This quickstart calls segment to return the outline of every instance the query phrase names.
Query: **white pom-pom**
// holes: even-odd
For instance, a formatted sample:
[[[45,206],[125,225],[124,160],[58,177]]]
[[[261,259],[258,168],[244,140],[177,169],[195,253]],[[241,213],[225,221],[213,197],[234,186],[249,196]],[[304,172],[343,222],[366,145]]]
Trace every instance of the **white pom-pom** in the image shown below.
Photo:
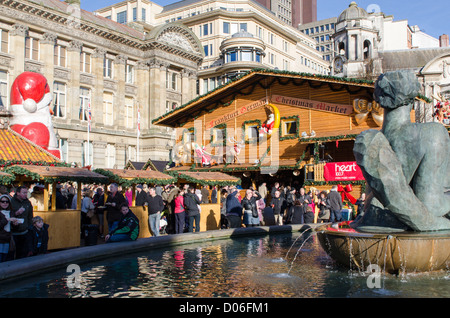
[[[36,102],[32,99],[26,99],[23,104],[24,109],[29,112],[32,113],[36,112],[37,108],[37,106]]]

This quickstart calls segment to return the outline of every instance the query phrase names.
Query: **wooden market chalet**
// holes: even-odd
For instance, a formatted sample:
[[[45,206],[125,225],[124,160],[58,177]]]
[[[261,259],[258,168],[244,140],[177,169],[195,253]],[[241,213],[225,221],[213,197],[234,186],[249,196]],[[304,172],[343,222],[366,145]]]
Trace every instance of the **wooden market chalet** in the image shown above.
[[[268,186],[277,181],[284,185],[305,186],[330,189],[330,184],[340,183],[353,185],[353,196],[358,196],[365,182],[361,174],[346,176],[345,170],[355,170],[355,159],[353,153],[354,140],[358,134],[367,129],[380,129],[383,121],[383,109],[373,100],[374,85],[373,81],[270,70],[252,70],[243,76],[200,97],[154,120],[153,124],[177,128],[177,143],[173,150],[175,166],[166,171],[174,175],[188,171],[220,171],[241,178],[243,189],[251,185],[256,186],[265,181]],[[333,171],[326,172],[329,165],[339,165],[341,162],[344,166],[340,176],[336,176]]]

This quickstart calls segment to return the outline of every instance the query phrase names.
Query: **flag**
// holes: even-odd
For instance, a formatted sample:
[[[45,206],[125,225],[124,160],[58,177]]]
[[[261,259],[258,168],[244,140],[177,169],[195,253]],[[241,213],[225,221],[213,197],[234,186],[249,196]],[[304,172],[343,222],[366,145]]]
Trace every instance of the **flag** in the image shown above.
[[[91,118],[92,120],[91,113],[91,106],[89,102],[88,107],[88,112],[87,116],[88,124],[88,130],[91,131]]]

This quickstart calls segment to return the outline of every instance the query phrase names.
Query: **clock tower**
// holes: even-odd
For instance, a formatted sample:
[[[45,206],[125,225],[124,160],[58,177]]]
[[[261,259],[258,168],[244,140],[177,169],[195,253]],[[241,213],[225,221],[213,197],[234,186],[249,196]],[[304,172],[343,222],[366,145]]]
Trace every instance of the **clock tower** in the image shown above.
[[[374,74],[381,70],[381,61],[378,56],[378,50],[380,39],[379,31],[382,26],[383,14],[374,12],[370,14],[362,8],[358,7],[356,3],[352,2],[339,16],[336,23],[335,33],[332,36],[333,50],[332,71],[332,75],[337,76],[360,78],[369,78]]]

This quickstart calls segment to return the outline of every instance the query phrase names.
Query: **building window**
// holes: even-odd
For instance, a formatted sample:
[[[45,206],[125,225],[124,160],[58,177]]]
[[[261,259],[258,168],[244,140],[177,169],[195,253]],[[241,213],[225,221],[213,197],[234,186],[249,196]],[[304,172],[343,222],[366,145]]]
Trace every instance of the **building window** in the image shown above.
[[[103,101],[104,121],[105,125],[112,125],[114,124],[113,117],[113,94],[111,93],[104,93],[103,96]]]
[[[1,45],[0,50],[1,48],[1,52],[5,53],[9,53],[8,50],[8,40],[9,34],[8,36],[8,31],[2,30],[1,29],[0,35]]]
[[[259,120],[251,120],[245,122],[242,127],[244,136],[244,139],[246,143],[254,143],[258,142],[259,136],[259,128],[261,125],[261,121]]]
[[[230,34],[230,23],[228,22],[223,22],[223,33],[228,34]]]
[[[126,67],[126,83],[131,84],[135,83],[134,82],[134,66],[129,64],[127,64]]]
[[[53,91],[53,116],[58,117],[65,117],[66,115],[66,86],[64,83],[58,82],[54,82]]]
[[[204,36],[211,35],[212,33],[212,23],[206,23],[208,24],[204,24],[202,28],[202,36]]]
[[[104,65],[103,72],[103,76],[107,78],[113,78],[113,60],[109,58],[104,58]]]
[[[146,22],[146,9],[144,8],[142,8],[142,22]]]
[[[5,71],[0,71],[0,110],[6,110],[8,106],[8,73]]]
[[[116,154],[116,150],[114,145],[112,144],[107,144],[106,151],[106,167],[109,168],[114,168],[115,164]]]
[[[90,54],[85,52],[81,52],[80,57],[80,70],[81,72],[90,73],[91,71],[91,56]]]
[[[39,60],[39,40],[30,37],[26,37],[25,42],[25,58],[35,60]]]
[[[117,14],[117,22],[121,24],[126,24],[127,22],[127,11],[123,11],[118,13]]]
[[[210,45],[205,45],[203,46],[204,50],[205,57],[207,56],[211,56],[212,54],[212,44],[208,44]]]
[[[134,128],[135,117],[134,114],[134,99],[131,97],[125,97],[125,127],[130,129]]]
[[[83,121],[87,121],[88,119],[88,111],[89,105],[91,102],[91,93],[90,89],[82,87],[80,87],[80,101],[79,116],[79,120]]]
[[[55,45],[54,48],[54,64],[55,66],[66,67],[66,48],[60,45]]]
[[[172,71],[167,71],[166,74],[166,88],[168,89],[177,90],[177,77],[178,79],[177,73],[176,73]]]
[[[299,116],[292,116],[290,117],[282,117],[281,120],[281,140],[285,139],[289,139],[293,138],[298,137]]]

